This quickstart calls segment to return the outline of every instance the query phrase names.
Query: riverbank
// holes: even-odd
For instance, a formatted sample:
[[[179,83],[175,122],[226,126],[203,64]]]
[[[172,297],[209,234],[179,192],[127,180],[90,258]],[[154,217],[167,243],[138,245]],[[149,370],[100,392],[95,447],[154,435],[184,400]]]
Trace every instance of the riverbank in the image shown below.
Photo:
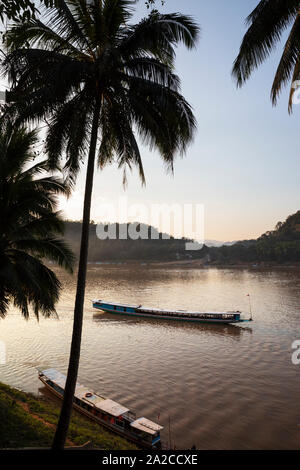
[[[133,268],[139,267],[158,268],[181,268],[204,269],[246,269],[262,269],[260,270],[269,269],[300,269],[300,262],[286,263],[269,262],[249,263],[244,262],[236,263],[220,263],[214,262],[208,263],[201,259],[187,260],[165,261],[134,261],[134,260],[123,262],[89,262],[88,265],[93,267],[114,268],[128,267]]]
[[[0,418],[1,422],[0,431],[0,448],[48,447],[50,448],[54,433],[59,414],[59,406],[46,397],[38,398],[30,394],[12,388],[4,384],[0,383]],[[74,410],[69,430],[67,446],[80,446],[90,441],[93,448],[108,450],[123,450],[136,449],[135,446],[124,439],[110,433],[97,424],[80,415]]]

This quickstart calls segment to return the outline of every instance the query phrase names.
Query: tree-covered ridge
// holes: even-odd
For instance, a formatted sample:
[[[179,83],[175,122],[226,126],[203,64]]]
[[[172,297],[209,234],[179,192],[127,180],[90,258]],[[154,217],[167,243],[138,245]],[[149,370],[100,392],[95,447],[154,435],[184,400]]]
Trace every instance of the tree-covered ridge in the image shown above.
[[[116,239],[100,240],[97,236],[95,223],[90,224],[90,249],[89,262],[154,261],[176,261],[201,260],[206,264],[229,264],[271,262],[279,263],[300,261],[300,210],[297,214],[290,215],[284,223],[279,222],[273,231],[268,231],[256,240],[248,240],[240,241],[232,245],[224,245],[220,247],[209,247],[204,245],[200,251],[186,251],[185,246],[187,239],[177,239],[173,237],[166,238],[166,234],[158,232],[155,228],[137,223],[133,224],[135,232],[148,233],[148,239],[122,239],[118,234],[128,231],[128,224],[116,224]],[[66,224],[66,237],[75,252],[79,253],[79,248],[81,228],[81,223],[69,221]],[[112,230],[112,224],[101,227],[107,231]]]
[[[130,260],[134,261],[145,260],[149,261],[153,260],[157,261],[161,260],[164,261],[190,259],[189,252],[185,252],[185,247],[186,239],[174,239],[174,237],[165,238],[169,235],[161,233],[153,227],[146,225],[137,223],[131,224],[131,228],[134,228],[135,233],[141,232],[143,238],[146,234],[148,239],[139,238],[135,241],[129,237],[126,239],[122,239],[123,234],[128,231],[129,224],[116,224],[116,231],[113,225],[102,225],[102,232],[116,233],[116,239],[112,239],[100,240],[97,236],[97,226],[93,223],[90,224],[89,247],[89,262],[126,261]],[[75,253],[79,253],[80,244],[81,222],[66,221],[66,231],[65,235],[68,242],[72,247]]]
[[[257,242],[257,249],[260,259],[268,261],[277,261],[281,262],[288,261],[300,261],[300,210],[298,212],[288,217],[284,223],[278,222],[274,231],[268,232],[260,237]]]
[[[274,262],[278,263],[293,262],[300,262],[300,210],[298,212],[288,217],[285,222],[279,222],[273,231],[268,231],[256,240],[241,241],[229,247],[224,246],[216,249],[210,248],[209,250],[211,261],[216,262],[228,263],[251,262]]]
[[[276,226],[274,231],[267,232],[261,236],[259,240],[271,239],[285,241],[291,241],[300,240],[300,210],[294,214],[289,216],[284,223],[280,222]]]

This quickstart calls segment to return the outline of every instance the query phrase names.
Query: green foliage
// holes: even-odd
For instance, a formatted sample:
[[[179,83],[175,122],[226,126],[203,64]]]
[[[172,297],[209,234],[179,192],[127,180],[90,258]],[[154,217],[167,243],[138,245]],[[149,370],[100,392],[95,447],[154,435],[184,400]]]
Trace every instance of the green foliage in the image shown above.
[[[9,387],[0,384],[0,418],[1,422],[0,431],[0,448],[33,447],[37,447],[50,446],[52,431],[40,422],[32,418],[22,407],[19,403],[22,394],[18,390],[15,394]],[[22,402],[25,403],[26,399],[22,396]]]
[[[68,194],[68,187],[60,179],[45,174],[45,162],[35,164],[31,163],[36,156],[34,149],[37,139],[36,131],[29,132],[22,128],[18,128],[9,124],[0,128],[0,283],[0,316],[5,316],[10,302],[20,309],[26,319],[29,315],[29,306],[31,306],[36,317],[41,313],[45,316],[55,313],[55,304],[59,297],[60,283],[53,271],[42,262],[46,259],[54,262],[72,272],[73,254],[61,238],[64,232],[64,223],[60,215],[56,210],[57,202],[57,196],[61,194]]]
[[[274,106],[275,105],[281,92],[283,87],[289,83],[300,79],[300,25],[299,0],[261,0],[257,6],[246,20],[249,27],[243,39],[238,56],[235,61],[233,69],[233,74],[237,82],[238,86],[242,86],[256,68],[264,62],[274,50],[286,29],[290,27],[290,32],[284,47],[282,56],[273,83],[271,95]],[[289,102],[289,111],[292,111],[292,101],[295,88],[291,86]]]
[[[49,400],[39,398],[11,388],[5,385],[0,383],[0,418],[1,422],[0,431],[0,448],[7,447],[13,448],[24,447],[50,447],[53,439],[54,430],[57,423],[59,412],[59,407]],[[89,441],[93,442],[93,447],[110,450],[120,450],[135,449],[134,445],[119,437],[107,431],[97,424],[91,421],[74,411],[73,414],[68,437],[74,444],[81,445]],[[26,409],[21,406],[21,402],[25,405]],[[44,423],[46,423],[54,426],[52,427]]]

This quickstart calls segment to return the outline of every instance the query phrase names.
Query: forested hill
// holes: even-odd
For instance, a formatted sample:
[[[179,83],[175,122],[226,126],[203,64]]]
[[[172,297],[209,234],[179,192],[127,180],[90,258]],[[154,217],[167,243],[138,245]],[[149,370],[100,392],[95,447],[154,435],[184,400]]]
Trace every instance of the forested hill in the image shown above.
[[[210,262],[215,263],[226,263],[253,262],[272,262],[281,263],[300,262],[300,210],[298,212],[288,217],[285,222],[279,222],[273,231],[268,231],[256,240],[241,241],[229,247],[224,246],[219,248],[209,248]]]
[[[165,239],[166,234],[159,233],[155,228],[147,225],[137,223],[131,224],[135,232],[147,233],[148,239],[140,239],[134,240],[129,237],[126,239],[121,239],[124,231],[128,233],[128,224],[116,224],[116,239],[111,239],[101,240],[97,237],[96,230],[97,226],[92,222],[90,226],[89,257],[89,262],[124,261],[163,261],[186,260],[191,258],[190,252],[185,251],[185,245],[188,239],[175,239],[172,237]],[[65,237],[73,250],[78,257],[79,252],[81,229],[81,222],[66,221],[66,228]],[[102,231],[114,233],[114,225],[102,225]],[[196,252],[199,259],[202,255],[198,252]]]
[[[284,241],[288,242],[293,241],[300,241],[300,210],[298,212],[288,217],[284,223],[280,222],[277,224],[274,231],[267,232],[267,233],[261,236],[259,240],[264,240],[269,239]]]
[[[273,231],[267,232],[256,240],[239,241],[231,246],[211,247],[204,246],[200,251],[186,251],[185,246],[188,239],[165,239],[164,235],[152,227],[143,225],[138,223],[134,224],[136,233],[141,231],[148,234],[148,239],[121,239],[120,234],[129,229],[127,224],[117,225],[116,234],[116,239],[99,240],[96,234],[96,225],[92,223],[90,227],[90,238],[89,261],[94,262],[152,261],[184,261],[200,259],[206,264],[216,265],[223,264],[264,263],[287,263],[300,262],[300,210],[297,214],[290,215],[284,223],[279,222]],[[78,256],[80,243],[81,223],[67,221],[65,237],[74,251]],[[101,226],[104,231],[111,230],[112,226]],[[155,234],[155,239],[151,239],[151,235]]]

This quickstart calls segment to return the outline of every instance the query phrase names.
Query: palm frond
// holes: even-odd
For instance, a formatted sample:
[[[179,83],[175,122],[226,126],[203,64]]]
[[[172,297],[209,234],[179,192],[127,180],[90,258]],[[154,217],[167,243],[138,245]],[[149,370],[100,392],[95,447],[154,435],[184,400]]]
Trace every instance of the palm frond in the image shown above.
[[[71,0],[67,1],[63,0],[56,0],[53,10],[47,10],[49,19],[49,23],[53,25],[59,35],[68,38],[72,38],[73,42],[80,50],[84,50],[85,48],[91,53],[91,46],[89,42],[88,37],[84,33],[78,20],[79,18],[74,15],[74,7],[78,2],[78,0]]]
[[[61,158],[64,150],[66,150],[66,161],[64,165],[64,170],[68,173],[70,181],[75,181],[80,165],[84,158],[84,154],[88,147],[88,140],[90,128],[89,123],[89,118],[92,113],[93,107],[92,96],[89,101],[88,90],[82,90],[79,94],[59,108],[50,121],[46,141],[46,151],[48,155],[48,166],[51,170],[57,168],[60,164]]]
[[[11,287],[11,293],[14,299],[14,305],[20,309],[24,317],[28,320],[30,306],[31,306],[37,319],[39,318],[39,313],[46,317],[56,315],[55,305],[58,301],[61,284],[54,272],[36,258],[21,250],[13,250],[10,254],[13,263],[16,280],[19,284],[18,291]]]
[[[107,37],[115,37],[118,33],[122,25],[126,24],[130,20],[132,16],[134,11],[133,7],[136,3],[136,0],[104,0],[103,5],[103,9],[102,13],[103,19],[103,24]]]
[[[34,240],[39,239],[47,239],[50,233],[54,233],[63,236],[65,231],[65,225],[64,221],[61,216],[60,212],[53,212],[45,211],[45,215],[38,217],[31,216],[20,221],[20,226],[14,230],[14,238],[13,243],[16,247],[19,240],[31,240],[34,236]]]
[[[71,273],[73,272],[73,266],[75,261],[75,257],[70,249],[63,239],[55,238],[51,237],[35,238],[32,237],[27,239],[24,238],[19,240],[15,240],[14,244],[17,249],[27,253],[31,253],[32,255],[40,257],[42,259],[47,259],[54,262],[66,270]]]
[[[249,16],[247,20],[249,27],[243,39],[239,53],[234,63],[232,74],[236,80],[238,86],[242,86],[244,82],[248,79],[253,71],[266,60],[274,49],[276,45],[280,40],[283,32],[291,23],[295,19],[299,9],[299,0],[262,0]]]
[[[152,148],[158,148],[165,162],[172,168],[174,156],[177,154],[182,155],[185,153],[187,145],[191,144],[196,128],[196,121],[190,106],[182,95],[166,87],[148,81],[142,80],[132,77],[128,97],[134,118],[138,131],[143,138],[146,145],[148,145]]]
[[[123,34],[124,38],[121,42],[119,48],[122,54],[126,57],[136,57],[138,53],[148,52],[165,63],[172,64],[174,59],[175,53],[174,47],[182,42],[186,47],[190,49],[195,47],[199,36],[199,28],[192,17],[187,16],[177,13],[165,15],[155,13],[144,19],[139,24],[124,29]]]
[[[144,57],[139,58],[135,58],[127,61],[124,65],[125,72],[129,75],[140,79],[144,79],[148,81],[152,81],[156,83],[169,88],[175,91],[180,91],[180,80],[178,76],[172,72],[172,70],[165,64],[158,60],[154,58]]]
[[[99,151],[98,162],[100,169],[115,160],[120,168],[124,169],[124,175],[123,182],[126,186],[126,167],[131,169],[133,165],[137,166],[142,184],[145,184],[145,176],[143,168],[142,160],[139,149],[132,127],[132,123],[128,114],[128,108],[124,106],[124,101],[121,103],[118,102],[111,96],[111,105],[102,111],[102,117],[101,121],[102,125],[102,139]]]
[[[295,70],[296,65],[299,60],[300,56],[300,14],[298,13],[286,43],[284,49],[275,77],[272,88],[271,95],[273,104],[276,105],[278,97],[282,89],[290,80],[292,75]]]
[[[27,122],[33,119],[38,121],[43,118],[48,116],[54,109],[67,99],[70,94],[79,88],[82,82],[88,74],[89,63],[82,65],[71,57],[55,52],[39,49],[18,49],[7,56],[3,64],[9,78],[12,82],[12,91],[15,101],[11,107],[17,117],[16,122]]]
[[[28,319],[31,308],[37,317],[41,313],[46,316],[55,313],[55,304],[59,296],[60,285],[54,273],[44,265],[44,260],[49,260],[72,272],[74,261],[74,256],[65,242],[57,236],[64,233],[64,224],[60,213],[55,210],[57,205],[57,196],[61,194],[68,195],[69,189],[65,182],[56,177],[44,175],[46,161],[30,166],[28,165],[36,156],[34,149],[37,135],[35,131],[29,132],[22,128],[18,128],[14,125],[10,125],[6,128],[2,121],[0,129],[0,244],[0,316],[5,316],[10,302],[19,308],[24,317]]]
[[[61,36],[47,25],[43,23],[40,19],[35,18],[29,20],[28,23],[23,23],[13,26],[8,32],[6,36],[6,45],[8,50],[11,51],[21,48],[26,44],[32,47],[46,47],[54,52],[66,53],[71,56],[73,55],[77,57],[86,57],[86,54],[72,43],[72,37],[66,38]]]

